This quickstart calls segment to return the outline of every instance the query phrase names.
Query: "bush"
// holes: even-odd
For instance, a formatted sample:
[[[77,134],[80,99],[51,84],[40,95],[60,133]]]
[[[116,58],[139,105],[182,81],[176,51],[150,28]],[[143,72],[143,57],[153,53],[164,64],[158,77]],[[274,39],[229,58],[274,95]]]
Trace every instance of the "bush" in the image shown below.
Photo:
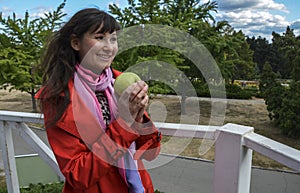
[[[169,86],[161,82],[154,81],[150,81],[148,82],[149,88],[149,93],[156,94],[166,94],[164,95],[171,94],[175,94],[174,90]]]
[[[250,89],[251,90],[243,89],[240,86],[232,84],[227,84],[225,85],[225,89],[226,93],[223,92],[223,88],[222,88],[219,86],[210,86],[210,87],[205,83],[206,84],[202,83],[201,84],[197,83],[198,84],[194,84],[197,94],[198,97],[210,97],[212,96],[216,98],[226,96],[226,98],[233,99],[251,99],[253,95],[254,96],[256,95],[257,89],[256,90]]]
[[[258,90],[255,86],[255,88],[251,88],[243,89],[239,86],[234,84],[227,84],[225,85],[226,93],[223,92],[225,88],[221,88],[221,86],[211,86],[213,85],[208,86],[206,83],[198,82],[193,82],[193,88],[196,90],[186,90],[185,93],[188,96],[194,96],[194,92],[196,91],[196,95],[199,97],[212,97],[217,98],[226,96],[227,98],[232,99],[251,99],[253,95],[254,96],[258,96]],[[149,83],[148,81],[149,88],[149,92],[153,94],[159,94],[172,95],[176,94],[174,90],[169,86],[163,83],[154,81],[150,81]],[[181,93],[176,93],[179,94]]]
[[[226,94],[227,98],[232,99],[251,99],[252,97],[252,92],[247,90],[248,89],[243,89],[239,86],[234,84],[227,84],[225,85],[226,89]]]
[[[25,188],[20,188],[20,193],[61,193],[62,191],[63,186],[63,182],[59,183],[47,184],[40,184],[42,183],[36,184],[30,184],[29,187]],[[0,188],[0,193],[7,193],[7,189],[5,188]]]
[[[42,183],[36,184],[32,184],[27,188],[22,188],[20,189],[20,193],[60,193],[62,192],[63,184],[64,184],[62,181],[61,183],[47,184],[40,184]],[[0,193],[7,193],[7,189],[5,188],[0,188]],[[164,193],[158,190],[155,190],[155,193]]]

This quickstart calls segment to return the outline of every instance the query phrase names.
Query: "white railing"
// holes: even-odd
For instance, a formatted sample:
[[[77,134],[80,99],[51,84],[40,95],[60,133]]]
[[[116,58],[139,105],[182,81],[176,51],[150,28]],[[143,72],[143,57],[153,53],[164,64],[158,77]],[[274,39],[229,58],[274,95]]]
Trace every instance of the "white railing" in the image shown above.
[[[8,193],[20,193],[19,184],[15,156],[14,150],[14,146],[12,134],[13,129],[17,131],[17,132],[27,144],[41,156],[50,167],[54,170],[61,180],[65,179],[64,178],[60,171],[56,161],[53,153],[49,147],[36,135],[26,123],[32,123],[43,124],[43,117],[41,114],[31,113],[18,112],[4,111],[0,111],[0,138],[2,153],[2,157],[5,171],[6,181]]]
[[[221,127],[215,126],[192,125],[182,124],[160,123],[156,122],[155,124],[164,135],[191,137],[214,140],[216,140],[215,146],[214,177],[214,193],[250,193],[252,150],[256,151],[300,173],[300,151],[270,139],[254,133],[254,128],[235,124],[227,124]],[[41,114],[5,111],[0,111],[0,138],[8,191],[10,193],[19,193],[19,186],[14,153],[12,134],[12,129],[17,130],[20,136],[48,163],[62,180],[64,179],[60,172],[52,152],[44,143],[25,123],[43,123],[43,118]]]

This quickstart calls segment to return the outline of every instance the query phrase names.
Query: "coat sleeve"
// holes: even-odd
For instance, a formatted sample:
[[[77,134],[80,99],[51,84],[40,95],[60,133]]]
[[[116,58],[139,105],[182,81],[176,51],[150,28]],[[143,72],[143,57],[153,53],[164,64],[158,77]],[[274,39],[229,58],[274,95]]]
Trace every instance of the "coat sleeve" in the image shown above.
[[[54,153],[61,171],[70,185],[75,189],[87,189],[96,184],[99,179],[106,175],[111,169],[109,163],[100,158],[90,150],[82,140],[65,131],[64,129],[57,127],[54,127],[47,129],[47,133],[49,142]],[[105,152],[103,147],[98,147],[97,151]],[[108,156],[103,159],[110,159]],[[101,155],[107,155],[106,152]]]
[[[147,114],[145,114],[143,120],[144,118],[144,123],[137,126],[136,125],[136,130],[139,132],[140,136],[135,142],[136,142],[136,148],[137,150],[134,156],[135,159],[145,159],[149,161],[155,159],[158,155],[160,151],[160,142],[162,138],[161,132],[157,129]]]
[[[120,157],[122,157],[132,143],[140,137],[140,135],[137,131],[130,127],[128,127],[124,120],[122,118],[118,117],[116,120],[112,121],[106,129],[105,133],[101,135],[99,135],[99,137],[93,145],[93,151],[97,152],[96,148],[100,147],[104,147],[107,152],[110,156],[112,160],[114,160],[115,163]]]

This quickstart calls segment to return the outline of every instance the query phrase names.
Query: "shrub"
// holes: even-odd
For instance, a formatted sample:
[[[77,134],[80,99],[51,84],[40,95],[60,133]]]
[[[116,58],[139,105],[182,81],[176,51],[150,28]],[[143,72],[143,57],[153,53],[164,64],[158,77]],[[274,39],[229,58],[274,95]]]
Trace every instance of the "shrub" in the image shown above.
[[[42,183],[36,184],[30,184],[29,187],[25,188],[20,188],[20,193],[61,193],[62,191],[63,186],[63,182],[59,183],[47,184],[40,184]],[[7,189],[5,188],[0,188],[0,193],[7,193]]]
[[[36,184],[32,184],[27,188],[22,188],[20,189],[20,193],[61,193],[62,191],[63,186],[63,182],[59,183],[49,184],[40,184],[42,183]],[[7,193],[7,189],[5,188],[0,188],[0,193]],[[164,193],[158,190],[155,190],[155,193]]]
[[[149,88],[149,93],[156,94],[175,94],[174,90],[169,86],[161,82],[154,81],[150,81],[148,82]]]
[[[227,98],[232,99],[251,99],[252,95],[252,93],[251,92],[246,90],[247,89],[243,89],[239,86],[234,84],[227,84],[225,85],[226,89],[226,94]]]

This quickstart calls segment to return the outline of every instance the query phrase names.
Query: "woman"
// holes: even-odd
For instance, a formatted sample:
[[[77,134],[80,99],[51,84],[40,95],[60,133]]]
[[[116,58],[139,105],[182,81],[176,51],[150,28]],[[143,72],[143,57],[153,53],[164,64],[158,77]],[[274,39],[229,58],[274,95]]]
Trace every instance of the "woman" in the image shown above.
[[[114,80],[121,73],[111,68],[111,64],[118,51],[117,36],[116,32],[120,29],[120,25],[109,14],[94,8],[78,11],[53,37],[49,43],[42,62],[42,66],[44,70],[43,86],[36,97],[40,100],[49,142],[62,172],[65,177],[64,193],[143,193],[154,192],[150,176],[143,166],[142,159],[152,160],[156,158],[160,150],[160,134],[145,112],[148,101],[147,91],[148,87],[146,83],[142,81],[135,83],[125,90],[121,96],[115,99],[113,86]]]

